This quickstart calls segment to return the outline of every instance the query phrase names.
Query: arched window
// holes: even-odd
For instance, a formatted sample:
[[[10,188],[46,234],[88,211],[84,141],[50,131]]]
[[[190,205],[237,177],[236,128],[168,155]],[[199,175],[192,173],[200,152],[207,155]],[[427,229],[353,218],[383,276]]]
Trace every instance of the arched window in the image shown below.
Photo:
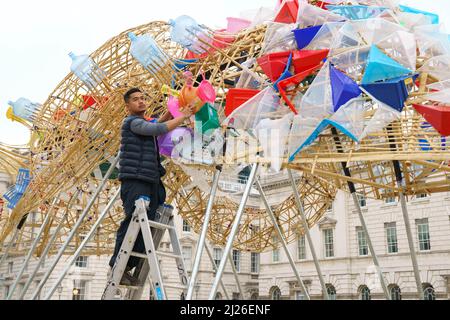
[[[329,298],[329,300],[336,300],[336,290],[334,286],[330,284],[326,284],[327,291]]]
[[[259,298],[259,296],[257,292],[253,292],[255,293],[252,293],[250,300],[258,300]]]
[[[423,283],[422,286],[423,286],[424,300],[436,300],[435,291],[433,287],[430,283]]]
[[[391,300],[401,300],[401,291],[399,286],[395,284],[391,284],[389,287],[390,292],[391,296]]]
[[[271,292],[271,299],[274,300],[281,300],[281,291],[278,287],[274,286],[276,287],[272,287]]]
[[[219,292],[217,292],[215,298],[215,300],[222,300],[222,294]]]
[[[361,286],[360,285],[359,291],[360,299],[363,300],[371,300],[371,296],[370,289],[365,285]]]

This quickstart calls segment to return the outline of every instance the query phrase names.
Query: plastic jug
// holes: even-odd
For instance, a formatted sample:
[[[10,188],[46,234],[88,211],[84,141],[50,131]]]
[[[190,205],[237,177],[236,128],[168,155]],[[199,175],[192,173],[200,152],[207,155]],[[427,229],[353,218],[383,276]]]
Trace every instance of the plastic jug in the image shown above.
[[[35,115],[38,111],[40,107],[40,104],[34,103],[27,99],[22,97],[23,98],[19,98],[16,102],[9,101],[8,104],[12,107],[14,115],[21,118],[29,121],[33,121]]]
[[[167,64],[168,58],[153,38],[148,34],[137,36],[132,32],[127,34],[131,41],[130,54],[146,69],[152,73],[159,71],[163,66]]]
[[[97,64],[93,60],[92,58],[87,55],[83,55],[77,56],[71,52],[69,54],[72,60],[71,70],[89,89],[93,89],[105,78],[105,74],[103,70],[99,68]]]
[[[202,41],[206,42],[209,43],[213,40],[207,36],[207,30],[199,26],[196,21],[192,18],[186,15],[182,15],[174,20],[169,20],[169,24],[170,24],[172,28],[171,33],[171,39],[185,48],[197,54],[201,54],[207,51],[209,47],[202,42]],[[198,40],[200,39],[203,41]]]

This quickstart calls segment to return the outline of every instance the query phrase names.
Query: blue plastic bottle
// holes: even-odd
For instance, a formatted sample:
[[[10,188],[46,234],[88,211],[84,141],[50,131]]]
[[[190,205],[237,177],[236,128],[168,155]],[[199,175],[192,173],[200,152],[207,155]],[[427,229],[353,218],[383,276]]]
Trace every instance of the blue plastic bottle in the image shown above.
[[[27,99],[22,97],[23,98],[19,98],[16,102],[9,101],[8,103],[13,109],[13,113],[17,116],[28,121],[32,122],[34,119],[35,114],[37,113],[41,105],[37,103],[34,103]]]
[[[213,40],[207,36],[207,30],[199,26],[196,21],[192,18],[186,15],[182,15],[174,20],[169,20],[169,24],[170,24],[172,28],[171,33],[171,39],[185,48],[195,53],[200,54],[205,52],[208,48],[205,44],[198,40],[201,39],[205,42],[209,43]]]
[[[71,70],[89,89],[93,89],[104,79],[105,75],[104,71],[98,67],[96,63],[94,62],[92,58],[87,55],[83,55],[77,56],[74,53],[70,52],[69,55],[72,59]]]
[[[147,70],[152,73],[156,72],[165,65],[167,64],[168,58],[152,37],[148,34],[137,36],[131,32],[127,34],[131,42],[130,54]]]

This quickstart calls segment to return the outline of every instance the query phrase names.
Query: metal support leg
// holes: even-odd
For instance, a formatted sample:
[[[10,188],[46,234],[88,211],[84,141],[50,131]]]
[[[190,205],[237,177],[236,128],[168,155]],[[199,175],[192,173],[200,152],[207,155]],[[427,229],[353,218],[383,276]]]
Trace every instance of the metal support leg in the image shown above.
[[[238,288],[238,290],[242,300],[244,300],[244,295],[237,272],[231,253],[231,251],[228,255],[228,259],[229,259],[234,277]]]
[[[274,227],[278,235],[281,240],[284,251],[287,257],[297,279],[307,300],[311,300],[309,294],[298,272],[293,258],[289,250],[288,251],[287,243],[282,232],[280,227],[268,202],[266,196],[258,179],[256,179],[255,183],[258,190],[265,206],[268,214],[272,221]]]
[[[199,270],[199,267],[201,262],[201,258],[205,244],[206,237],[210,219],[211,218],[213,205],[217,189],[221,171],[222,170],[218,168],[215,172],[212,185],[211,192],[208,202],[204,220],[199,240],[197,246],[195,258],[191,276],[190,278],[186,300],[191,300],[193,293]]]
[[[92,226],[90,231],[79,246],[77,250],[66,265],[64,269],[59,276],[53,286],[50,290],[47,295],[44,299],[49,300],[57,289],[71,267],[79,256],[86,245],[90,239],[94,234],[98,227],[105,217],[113,205],[116,201],[120,194],[120,187],[118,189],[103,211],[99,216],[95,224]]]
[[[112,162],[101,183],[96,190],[94,194],[90,200],[87,206],[82,213],[76,223],[72,228],[71,232],[68,236],[64,244],[60,249],[53,263],[48,270],[39,284],[33,295],[32,300],[35,300],[50,276],[60,259],[63,254],[83,222],[84,218],[86,217],[98,196],[118,163],[119,159],[119,155],[117,155],[113,162]]]
[[[0,261],[0,267],[6,260],[13,245],[17,239],[17,238],[19,234],[20,229],[16,228],[14,234],[5,251],[2,255],[2,257]]]
[[[24,272],[27,267],[33,253],[37,246],[44,231],[52,216],[52,214],[51,213],[58,199],[58,198],[59,197],[55,198],[40,228],[38,233],[35,238],[29,251],[21,268],[21,269],[16,277],[16,279],[6,299],[11,300],[17,286],[17,285],[20,281]]]
[[[50,240],[47,244],[38,262],[23,289],[22,292],[19,297],[18,300],[22,300],[24,297],[28,289],[35,277],[40,267],[54,243],[56,239],[56,238],[64,224],[64,220],[67,218],[68,212],[67,210],[65,214],[62,218]]]
[[[312,254],[316,270],[318,274],[320,283],[322,288],[324,299],[329,300],[328,292],[321,270],[316,253],[313,242],[311,237],[307,220],[305,214],[303,205],[298,192],[294,178],[292,174],[291,169],[287,168],[288,172],[291,182],[294,193],[295,200],[298,207],[303,224],[311,253]]]
[[[347,181],[347,184],[351,193],[355,207],[356,207],[361,224],[366,237],[369,249],[371,253],[372,259],[377,271],[384,294],[387,300],[390,300],[390,294],[388,289],[381,269],[379,263],[378,258],[374,249],[363,214],[361,208],[356,192],[355,184],[351,181]],[[337,132],[336,127],[331,129],[334,136],[334,140],[337,148],[338,153],[343,153],[342,146],[340,139]],[[342,169],[347,177],[351,177],[351,173],[348,167],[346,162],[341,162]]]
[[[239,206],[238,211],[235,218],[223,255],[224,258],[222,259],[220,264],[209,296],[209,300],[213,300],[217,292],[218,286],[219,283],[224,271],[227,259],[227,257],[231,250],[235,236],[236,236],[247,201],[254,181],[259,164],[255,162],[252,167],[243,195],[243,197]]]
[[[212,264],[213,266],[214,272],[217,272],[217,267],[215,263],[212,255],[208,245],[209,244],[205,243],[205,248]],[[227,291],[225,286],[224,285],[222,280],[220,280],[220,284],[224,293],[226,299],[229,300],[230,300],[230,297]]]
[[[420,300],[424,300],[424,295],[418,264],[411,228],[407,207],[405,195],[404,195],[403,191],[405,188],[400,167],[399,161],[395,160],[393,162],[395,174],[396,174],[397,184],[401,191],[399,193],[403,217],[405,225],[411,257],[414,273],[417,288]]]

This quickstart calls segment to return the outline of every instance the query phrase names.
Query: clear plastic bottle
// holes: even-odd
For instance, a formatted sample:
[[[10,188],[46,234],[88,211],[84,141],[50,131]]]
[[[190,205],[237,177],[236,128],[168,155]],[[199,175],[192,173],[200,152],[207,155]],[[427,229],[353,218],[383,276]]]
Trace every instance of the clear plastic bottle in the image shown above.
[[[131,32],[127,35],[131,41],[131,45],[130,52],[133,57],[146,69],[151,72],[156,72],[165,65],[169,62],[167,57],[163,51],[152,37],[148,34],[137,36]]]
[[[172,26],[171,35],[171,39],[185,48],[195,53],[200,54],[205,52],[208,50],[208,46],[203,42],[211,43],[212,39],[206,34],[208,34],[206,29],[198,25],[198,23],[192,18],[186,15],[182,15],[174,20],[169,20],[169,24]]]
[[[40,104],[31,102],[31,101],[27,99],[22,97],[23,98],[19,98],[16,102],[9,101],[8,103],[13,109],[13,111],[14,115],[23,119],[27,120],[31,122],[34,121],[36,113],[38,112],[41,106]]]
[[[74,53],[70,52],[69,55],[72,59],[71,70],[89,89],[93,89],[98,86],[99,83],[105,78],[105,74],[103,70],[99,68],[97,64],[93,60],[92,58],[87,55],[83,55],[77,56]]]

